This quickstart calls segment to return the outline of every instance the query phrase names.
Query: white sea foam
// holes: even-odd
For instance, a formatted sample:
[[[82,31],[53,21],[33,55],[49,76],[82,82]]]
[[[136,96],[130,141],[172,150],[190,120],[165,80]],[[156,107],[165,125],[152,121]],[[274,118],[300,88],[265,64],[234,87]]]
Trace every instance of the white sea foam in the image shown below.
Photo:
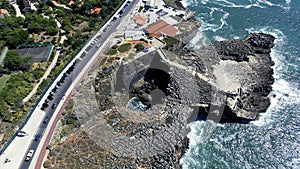
[[[214,13],[218,12],[219,13],[223,13],[223,15],[220,19],[220,24],[215,24],[209,23],[202,21],[202,20],[201,16],[200,19],[202,23],[201,30],[204,31],[210,30],[211,31],[215,32],[221,29],[226,25],[228,25],[226,21],[227,17],[228,19],[229,13],[223,10],[224,9],[216,8],[211,8],[209,14],[209,18],[206,18],[206,20],[214,21],[215,20],[214,15]],[[207,17],[207,16],[208,15],[204,16]]]
[[[180,163],[183,169],[188,169],[190,165],[191,166],[196,167],[198,166],[199,168],[199,162],[192,156],[197,156],[199,152],[199,147],[196,145],[202,144],[208,141],[210,141],[211,136],[214,132],[216,128],[220,126],[220,125],[211,121],[196,121],[187,125],[191,129],[190,134],[189,132],[187,136],[189,139],[189,148],[187,153],[180,159]]]
[[[243,8],[248,9],[252,7],[264,8],[266,7],[262,6],[257,2],[253,3],[254,2],[249,2],[252,4],[243,5],[239,5],[229,1],[225,0],[218,0],[220,1],[216,1],[215,4],[225,7],[236,8]]]
[[[198,121],[188,124],[188,126],[191,130],[189,134],[188,132],[187,138],[188,137],[190,142],[189,146],[192,147],[197,145],[197,144],[206,142],[211,136],[215,130],[217,126],[217,124],[211,121]]]
[[[272,6],[279,7],[283,9],[285,9],[289,8],[289,6],[290,0],[286,0],[286,3],[287,7],[284,6],[280,4],[276,4],[266,0],[258,0],[257,2],[261,4],[264,4],[268,6]]]
[[[221,41],[226,40],[226,39],[220,36],[214,36],[214,40],[217,41]]]
[[[211,42],[207,36],[204,34],[202,29],[199,29],[199,30],[195,36],[190,42],[195,49],[199,49],[201,47],[205,45],[207,45],[211,44]]]

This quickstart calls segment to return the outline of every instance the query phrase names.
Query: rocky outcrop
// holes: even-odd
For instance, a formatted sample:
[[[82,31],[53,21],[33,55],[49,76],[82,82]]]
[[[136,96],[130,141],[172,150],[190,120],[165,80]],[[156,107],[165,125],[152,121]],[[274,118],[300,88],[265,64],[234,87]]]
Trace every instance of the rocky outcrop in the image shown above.
[[[217,93],[221,93],[224,92],[226,105],[223,111],[223,115],[225,118],[220,120],[220,122],[238,122],[239,118],[241,123],[259,118],[259,113],[266,111],[270,104],[270,100],[268,96],[272,89],[272,84],[274,83],[272,66],[274,65],[270,55],[271,49],[274,45],[275,38],[271,35],[259,33],[252,33],[244,40],[231,40],[216,42],[211,45],[211,49],[215,48],[216,53],[212,52],[207,56],[207,46],[195,52],[193,58],[188,62],[200,62],[202,67],[202,68],[195,67],[198,69],[205,69],[209,71],[205,72],[210,75],[211,79],[215,80],[217,85]],[[210,112],[210,108],[206,108],[199,111],[201,119]],[[191,66],[195,66],[195,64],[191,64]],[[208,57],[212,58],[214,59],[209,59]]]
[[[70,141],[75,147],[68,148],[70,152],[65,158],[76,166],[80,163],[92,168],[180,168],[179,161],[188,148],[187,134],[189,130],[187,124],[196,120],[211,120],[221,123],[231,122],[238,123],[247,123],[259,117],[259,113],[265,112],[270,104],[269,94],[272,89],[273,79],[272,61],[270,55],[270,51],[274,44],[274,37],[266,34],[256,33],[250,35],[244,40],[231,40],[213,43],[198,50],[189,50],[179,59],[174,51],[158,52],[154,51],[133,59],[129,58],[119,61],[115,61],[97,69],[95,79],[89,79],[74,97],[75,112],[84,132],[79,135],[81,139],[74,139]],[[57,159],[54,153],[63,154],[63,146],[51,152],[52,159]],[[80,161],[73,159],[74,151],[89,155],[76,157]],[[133,107],[137,105],[142,105],[143,109]],[[80,147],[75,145],[83,145],[82,141],[89,142]],[[90,145],[94,147],[86,150]]]

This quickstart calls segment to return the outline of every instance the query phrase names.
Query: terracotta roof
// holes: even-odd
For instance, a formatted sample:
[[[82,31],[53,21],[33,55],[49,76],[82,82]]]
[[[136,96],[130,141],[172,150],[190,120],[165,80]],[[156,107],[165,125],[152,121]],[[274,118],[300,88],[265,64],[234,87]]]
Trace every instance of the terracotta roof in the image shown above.
[[[75,3],[73,0],[70,0],[69,3],[69,5],[71,5]]]
[[[8,11],[5,9],[0,9],[0,14],[8,15]]]
[[[97,7],[93,9],[92,8],[91,13],[98,13],[96,14],[100,13],[101,9],[100,7]]]
[[[169,36],[174,36],[178,31],[175,27],[169,24],[162,20],[159,21],[154,23],[150,25],[146,28],[145,27],[145,31],[151,35],[152,36],[157,36],[159,37],[161,33],[165,34]]]
[[[135,21],[138,25],[142,25],[141,26],[145,24],[147,20],[147,17],[144,15],[138,15],[134,17]]]

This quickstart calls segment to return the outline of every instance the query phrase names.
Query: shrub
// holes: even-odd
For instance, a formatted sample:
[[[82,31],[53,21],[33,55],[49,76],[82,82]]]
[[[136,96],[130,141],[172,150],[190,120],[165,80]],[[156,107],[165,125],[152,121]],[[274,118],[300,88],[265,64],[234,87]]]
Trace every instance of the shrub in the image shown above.
[[[107,55],[113,55],[117,54],[117,50],[115,49],[109,49],[104,53]]]
[[[126,44],[122,44],[118,49],[118,51],[122,52],[123,53],[130,50],[131,48],[131,44],[129,43],[124,43]]]
[[[139,43],[135,45],[136,51],[138,52],[143,50],[144,49],[144,45],[141,43]]]

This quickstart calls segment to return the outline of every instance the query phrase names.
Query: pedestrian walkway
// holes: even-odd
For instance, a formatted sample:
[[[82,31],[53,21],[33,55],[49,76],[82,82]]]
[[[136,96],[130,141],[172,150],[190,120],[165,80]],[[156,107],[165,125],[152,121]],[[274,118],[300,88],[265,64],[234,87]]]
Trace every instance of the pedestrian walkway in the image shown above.
[[[38,88],[43,81],[44,80],[48,77],[51,72],[51,71],[55,66],[57,62],[58,58],[60,54],[60,50],[56,51],[55,50],[55,54],[53,59],[51,63],[47,69],[44,74],[40,79],[40,80],[34,87],[30,93],[23,99],[23,103],[27,102],[37,91]],[[62,35],[59,44],[63,44],[64,40],[66,40],[67,39],[65,35]],[[61,24],[55,19],[56,22],[58,27],[61,27]],[[50,53],[52,53],[52,48]],[[63,29],[62,31],[64,31]]]
[[[201,79],[213,86],[217,88],[218,88],[218,85],[214,82],[209,79],[209,78],[202,74],[195,71],[188,67],[184,65],[182,65],[178,63],[173,62],[168,59],[167,58],[165,54],[162,50],[163,49],[158,49],[157,51],[163,60],[170,65],[174,66],[181,69],[185,70],[189,72],[192,72],[190,73],[194,76],[198,76]]]

